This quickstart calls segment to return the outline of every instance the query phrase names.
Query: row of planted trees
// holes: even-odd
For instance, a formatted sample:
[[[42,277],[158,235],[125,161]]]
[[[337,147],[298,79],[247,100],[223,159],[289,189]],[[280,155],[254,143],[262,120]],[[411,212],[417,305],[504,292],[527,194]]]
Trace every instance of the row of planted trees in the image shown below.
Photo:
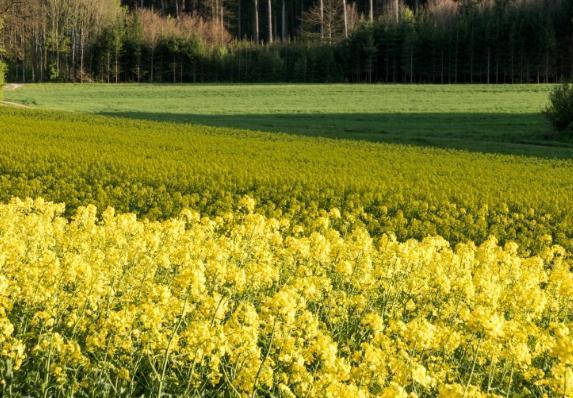
[[[397,14],[390,9],[374,22],[364,20],[352,24],[353,30],[346,39],[341,34],[343,23],[341,16],[332,19],[332,32],[339,32],[328,43],[316,37],[317,27],[309,26],[305,35],[298,40],[279,41],[263,45],[250,41],[238,41],[219,23],[194,15],[183,15],[178,18],[163,17],[150,10],[127,11],[115,0],[48,0],[52,3],[86,1],[84,5],[53,21],[51,17],[59,14],[48,7],[44,9],[45,17],[18,28],[8,21],[4,39],[9,66],[8,78],[15,81],[189,82],[370,82],[495,83],[552,82],[573,77],[573,0],[553,0],[458,2],[450,0],[436,0],[426,5],[416,13],[402,5]]]
[[[573,1],[532,1],[520,3],[505,1],[469,5],[462,7],[452,2],[440,2],[420,16],[415,16],[406,10],[402,14],[400,23],[394,24],[387,22],[364,27],[351,36],[342,46],[345,56],[350,62],[346,63],[345,78],[354,81],[417,82],[448,83],[494,83],[551,82],[572,78],[573,72]]]

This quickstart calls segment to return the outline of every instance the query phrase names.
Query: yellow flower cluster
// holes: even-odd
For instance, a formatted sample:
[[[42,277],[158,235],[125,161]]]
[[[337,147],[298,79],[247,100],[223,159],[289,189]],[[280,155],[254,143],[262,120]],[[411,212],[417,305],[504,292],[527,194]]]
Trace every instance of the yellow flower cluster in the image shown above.
[[[390,397],[573,396],[573,260],[560,246],[549,247],[534,257],[521,256],[516,244],[499,245],[493,237],[480,244],[459,244],[454,248],[439,236],[399,243],[393,236],[372,237],[365,229],[357,228],[345,235],[331,226],[341,214],[335,209],[318,221],[316,231],[304,235],[286,219],[265,217],[251,212],[254,200],[244,197],[241,210],[210,219],[185,209],[178,217],[160,222],[138,221],[135,216],[106,210],[99,219],[94,206],[80,207],[71,221],[62,216],[65,207],[40,200],[15,200],[0,206],[0,377],[3,396],[89,396],[171,396]]]

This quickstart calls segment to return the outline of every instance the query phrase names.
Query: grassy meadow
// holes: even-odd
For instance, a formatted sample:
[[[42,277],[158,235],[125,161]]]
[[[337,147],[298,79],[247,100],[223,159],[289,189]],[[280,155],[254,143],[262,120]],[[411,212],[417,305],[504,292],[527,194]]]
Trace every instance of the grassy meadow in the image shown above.
[[[179,85],[29,85],[6,92],[6,99],[32,108],[0,106],[0,391],[2,396],[99,397],[421,397],[573,397],[573,142],[545,139],[548,126],[540,115],[551,86]]]
[[[551,85],[283,85],[262,84],[254,85],[149,85],[128,84],[120,85],[88,84],[43,84],[29,85],[6,93],[6,99],[38,108],[82,112],[142,119],[317,136],[455,148],[477,151],[571,158],[573,154],[573,141],[566,139],[555,142],[546,138],[550,127],[540,114],[547,101]]]

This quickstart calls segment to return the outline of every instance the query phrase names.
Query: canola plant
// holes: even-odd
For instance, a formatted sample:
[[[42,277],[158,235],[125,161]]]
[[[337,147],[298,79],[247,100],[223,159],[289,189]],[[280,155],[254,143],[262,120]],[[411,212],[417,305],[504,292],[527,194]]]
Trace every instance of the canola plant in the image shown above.
[[[308,233],[287,218],[268,218],[254,212],[255,200],[244,196],[237,208],[218,217],[207,217],[193,211],[183,211],[180,216],[164,221],[137,220],[133,214],[116,214],[109,208],[98,219],[95,206],[80,207],[71,220],[63,216],[65,206],[37,200],[15,200],[0,206],[0,379],[3,395],[22,396],[34,391],[40,396],[161,396],[400,397],[571,396],[573,392],[573,260],[564,248],[549,243],[536,256],[521,256],[516,243],[501,245],[492,237],[478,245],[469,242],[452,246],[439,236],[401,242],[391,235],[372,236],[362,227],[343,235],[332,225],[341,219],[337,208],[318,218],[315,230]]]
[[[130,397],[134,396],[229,397],[573,397],[573,161],[475,153],[341,140],[332,140],[52,112],[38,112],[0,108],[0,267],[0,392],[6,397]]]

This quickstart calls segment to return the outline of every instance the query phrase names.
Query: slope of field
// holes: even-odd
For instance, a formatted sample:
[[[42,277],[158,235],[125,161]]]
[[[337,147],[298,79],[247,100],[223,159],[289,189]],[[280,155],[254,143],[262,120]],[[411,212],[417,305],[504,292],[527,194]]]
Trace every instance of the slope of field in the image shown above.
[[[573,160],[469,152],[456,150],[262,132],[65,112],[0,107],[0,202],[0,230],[0,395],[20,397],[33,392],[50,397],[222,396],[339,397],[471,397],[572,396],[573,277],[571,255],[573,248]],[[47,203],[42,199],[20,201],[11,197],[42,197],[62,204]]]
[[[457,148],[478,151],[536,155],[550,157],[573,157],[573,141],[552,141],[544,138],[550,128],[540,114],[551,86],[545,85],[444,85],[440,86],[416,85],[127,85],[102,85],[44,84],[27,86],[6,93],[6,99],[40,108],[125,116],[132,118],[192,123],[206,125],[331,137]]]
[[[162,219],[177,215],[182,208],[190,207],[209,215],[220,215],[234,209],[241,196],[249,194],[257,201],[261,212],[276,218],[286,214],[309,228],[321,212],[336,207],[344,213],[341,229],[364,224],[374,236],[384,232],[395,233],[400,240],[438,234],[453,243],[466,240],[482,242],[491,234],[504,241],[517,240],[526,250],[538,250],[547,237],[567,247],[572,247],[573,198],[570,191],[573,181],[573,161],[475,153],[343,140],[336,140],[195,126],[66,113],[0,109],[0,199],[4,201],[14,197],[42,197],[67,204],[71,213],[79,205],[94,204],[102,209],[113,205],[119,212],[132,212],[151,219]]]

